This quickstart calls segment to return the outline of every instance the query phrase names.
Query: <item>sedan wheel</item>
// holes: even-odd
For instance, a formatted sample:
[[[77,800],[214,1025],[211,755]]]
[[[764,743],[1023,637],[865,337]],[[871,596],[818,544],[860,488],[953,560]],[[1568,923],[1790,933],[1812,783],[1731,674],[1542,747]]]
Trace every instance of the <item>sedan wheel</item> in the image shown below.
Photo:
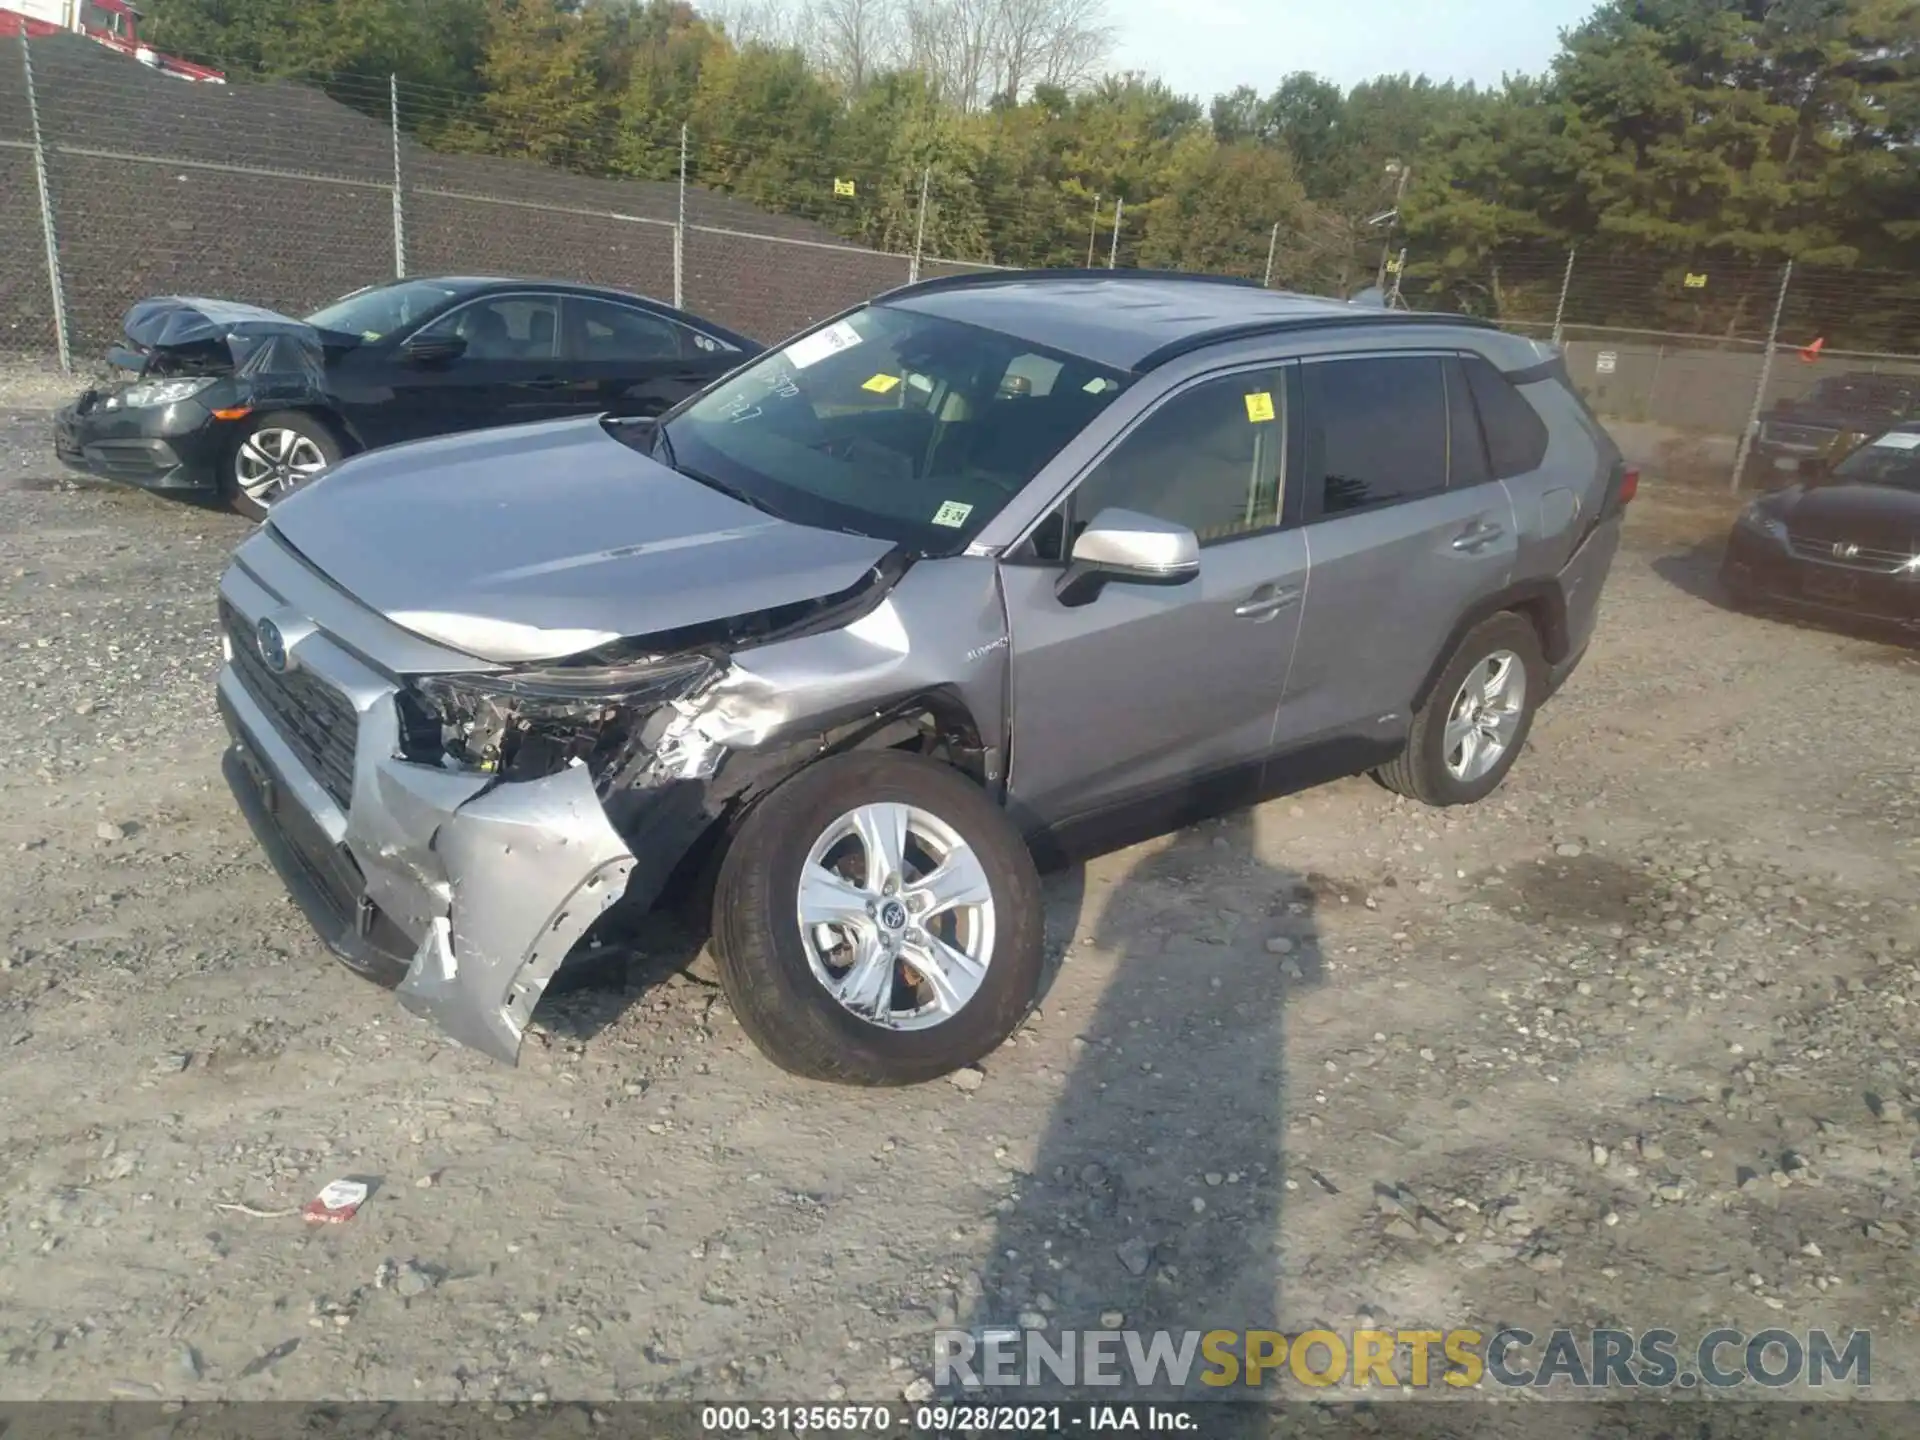
[[[329,461],[313,438],[290,428],[274,427],[257,429],[242,442],[234,454],[234,479],[240,491],[259,506],[268,506],[298,486],[314,478],[328,468]]]

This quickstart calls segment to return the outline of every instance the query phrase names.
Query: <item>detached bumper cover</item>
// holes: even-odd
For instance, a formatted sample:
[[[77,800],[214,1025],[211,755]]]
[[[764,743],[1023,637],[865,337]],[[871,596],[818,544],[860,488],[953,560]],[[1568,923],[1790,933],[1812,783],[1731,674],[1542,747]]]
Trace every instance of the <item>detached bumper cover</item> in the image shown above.
[[[85,399],[59,411],[54,418],[53,440],[56,457],[69,468],[103,479],[146,489],[203,491],[217,489],[219,457],[223,440],[218,423],[198,401],[190,400],[163,407],[109,410],[90,407]]]
[[[396,987],[404,1007],[433,1021],[452,1038],[508,1063],[516,1062],[527,1022],[554,971],[599,916],[624,894],[635,857],[610,825],[585,768],[575,767],[539,781],[511,784],[400,760],[394,684],[313,626],[293,619],[272,595],[236,566],[222,583],[229,659],[218,680],[220,709],[234,742],[224,769],[243,811],[289,889],[330,948],[354,968]],[[278,727],[256,690],[270,683],[263,668],[235,663],[234,655],[260,620],[272,618],[284,637],[286,670],[341,695],[356,728],[349,802],[342,806],[299,749],[312,741]]]

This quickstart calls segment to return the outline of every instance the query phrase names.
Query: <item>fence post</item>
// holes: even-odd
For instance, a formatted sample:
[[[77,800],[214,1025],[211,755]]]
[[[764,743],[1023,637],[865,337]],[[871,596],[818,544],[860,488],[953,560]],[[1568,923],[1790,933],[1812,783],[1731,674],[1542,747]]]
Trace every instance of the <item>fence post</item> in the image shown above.
[[[677,215],[673,241],[673,303],[676,308],[684,308],[684,263],[686,220],[688,147],[688,128],[684,123],[680,129],[680,149],[678,179]]]
[[[59,364],[63,372],[72,372],[72,361],[57,235],[45,146],[38,111],[28,38],[23,28],[21,35],[22,58],[33,149],[34,165],[52,306]]]
[[[1280,227],[1277,221],[1272,228],[1263,281],[1263,288],[1270,288],[1277,245],[1278,232]]]
[[[1770,378],[1779,329],[1792,276],[1793,263],[1790,258],[1784,266],[1761,365],[1747,421],[1737,447],[1729,490],[1737,494],[1741,484],[1745,465],[1750,455],[1753,441],[1758,429]]]
[[[913,251],[910,261],[909,284],[917,283],[920,277],[930,186],[930,167],[924,167],[919,197],[918,214]]]
[[[392,196],[395,278],[403,278],[407,275],[400,111],[397,75],[390,73],[390,118],[393,152],[393,177]]]
[[[1577,253],[1577,247],[1570,247],[1563,275],[1563,280],[1557,303],[1552,334],[1552,343],[1556,348],[1562,345],[1564,316]]]
[[[1116,269],[1117,261],[1117,249],[1120,232],[1123,207],[1123,202],[1120,197],[1116,197],[1116,208],[1113,227],[1108,269]]]
[[[1093,209],[1090,224],[1086,268],[1092,269],[1094,264],[1095,247],[1097,235],[1100,201],[1102,197],[1096,193],[1093,199]]]

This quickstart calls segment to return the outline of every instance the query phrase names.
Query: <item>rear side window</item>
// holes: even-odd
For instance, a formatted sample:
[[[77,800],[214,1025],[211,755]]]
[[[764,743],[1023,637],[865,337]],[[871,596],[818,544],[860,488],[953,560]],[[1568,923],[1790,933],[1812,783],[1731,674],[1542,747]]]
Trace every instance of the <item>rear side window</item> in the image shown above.
[[[1448,414],[1441,358],[1430,356],[1395,356],[1319,362],[1302,366],[1305,402],[1310,419],[1306,482],[1317,490],[1321,516],[1328,517],[1438,494],[1447,488]]]
[[[1522,394],[1484,358],[1466,355],[1461,361],[1480,416],[1494,477],[1503,479],[1525,474],[1538,468],[1543,463],[1548,445],[1548,431],[1543,421]]]

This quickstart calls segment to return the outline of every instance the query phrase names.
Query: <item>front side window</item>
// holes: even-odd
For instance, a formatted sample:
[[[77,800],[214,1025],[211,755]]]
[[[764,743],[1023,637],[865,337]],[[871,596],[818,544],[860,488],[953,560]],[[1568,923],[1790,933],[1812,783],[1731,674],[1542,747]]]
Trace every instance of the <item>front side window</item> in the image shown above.
[[[931,555],[958,551],[1126,387],[1127,375],[995,331],[887,305],[874,305],[801,337],[675,413],[661,427],[653,450],[674,467],[794,522],[882,537]]]
[[[1318,491],[1320,515],[1327,518],[1441,493],[1447,488],[1448,407],[1440,357],[1394,356],[1316,362],[1302,366],[1303,389],[1309,417],[1307,483]]]
[[[1048,519],[1034,535],[1038,558],[1057,560],[1070,555],[1072,543],[1101,510],[1118,507],[1190,528],[1204,545],[1268,529],[1279,523],[1289,417],[1284,375],[1262,370],[1206,381],[1173,395],[1144,417],[1073,491],[1062,514]]]
[[[443,307],[458,292],[429,282],[409,281],[363,289],[352,293],[306,317],[306,323],[320,329],[354,337],[371,344],[401,332]]]
[[[544,361],[558,357],[558,298],[550,295],[535,296],[511,295],[477,300],[442,317],[423,330],[417,338],[432,339],[456,337],[467,342],[460,359],[480,361]]]

